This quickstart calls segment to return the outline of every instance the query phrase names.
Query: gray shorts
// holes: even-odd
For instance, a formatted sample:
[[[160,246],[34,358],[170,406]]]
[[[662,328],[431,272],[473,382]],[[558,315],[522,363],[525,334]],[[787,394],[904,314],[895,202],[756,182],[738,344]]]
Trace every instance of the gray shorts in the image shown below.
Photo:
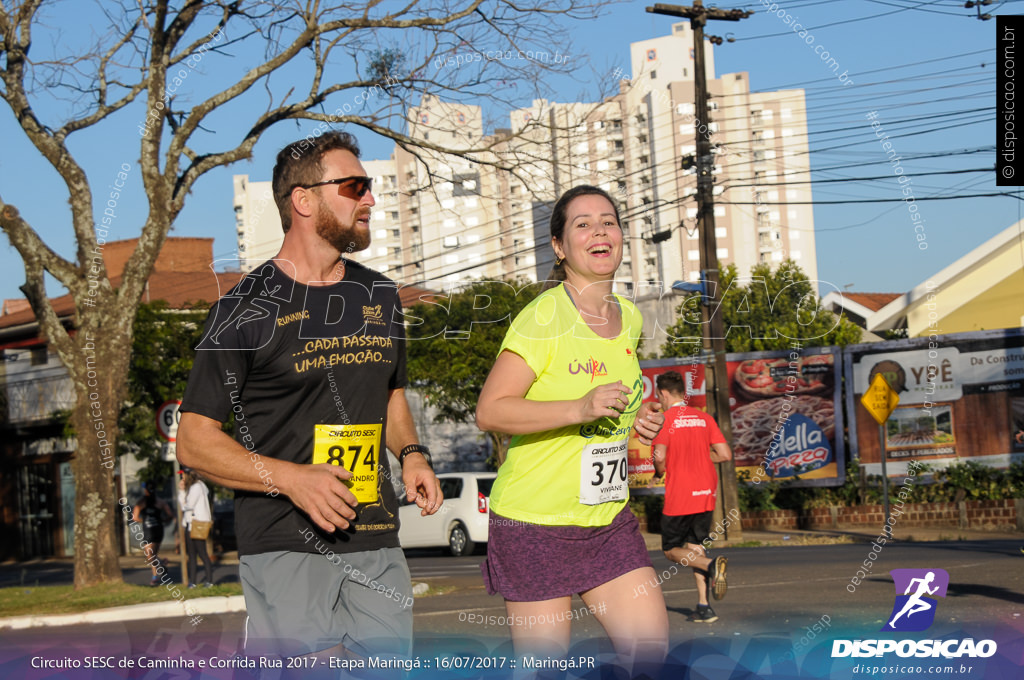
[[[326,555],[280,551],[245,556],[240,559],[239,573],[248,614],[245,645],[247,654],[267,653],[294,656],[327,649],[339,644],[361,656],[410,656],[413,628],[411,576],[401,547],[378,550]]]

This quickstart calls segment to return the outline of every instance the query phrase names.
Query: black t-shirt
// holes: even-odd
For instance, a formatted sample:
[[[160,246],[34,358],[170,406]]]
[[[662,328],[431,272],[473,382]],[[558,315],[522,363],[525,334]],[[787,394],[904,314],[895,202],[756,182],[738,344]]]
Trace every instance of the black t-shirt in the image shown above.
[[[315,425],[380,425],[380,439],[376,457],[378,501],[359,505],[353,526],[328,536],[282,494],[274,494],[273,478],[263,478],[269,492],[235,491],[235,518],[239,555],[285,550],[299,552],[331,551],[339,553],[397,547],[398,512],[389,461],[384,448],[389,390],[406,386],[405,336],[397,287],[393,281],[357,263],[347,260],[344,280],[328,286],[305,286],[294,281],[271,260],[259,266],[211,308],[180,409],[224,422],[235,415],[234,438],[249,452],[240,454],[258,469],[264,470],[260,457],[271,457],[302,464],[312,463]]]
[[[158,528],[163,528],[163,513],[155,500],[151,498],[145,498],[140,501],[141,507],[140,515],[143,521],[143,526],[144,530],[152,530]]]

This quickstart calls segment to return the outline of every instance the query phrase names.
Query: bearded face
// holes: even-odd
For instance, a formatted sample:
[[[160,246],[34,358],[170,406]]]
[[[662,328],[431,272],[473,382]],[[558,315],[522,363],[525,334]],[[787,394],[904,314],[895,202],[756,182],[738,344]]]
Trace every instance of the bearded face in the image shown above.
[[[322,201],[317,211],[316,224],[316,234],[341,253],[351,253],[365,250],[370,244],[370,235],[368,224],[370,211],[368,207],[357,209],[352,224],[344,225],[337,215]]]

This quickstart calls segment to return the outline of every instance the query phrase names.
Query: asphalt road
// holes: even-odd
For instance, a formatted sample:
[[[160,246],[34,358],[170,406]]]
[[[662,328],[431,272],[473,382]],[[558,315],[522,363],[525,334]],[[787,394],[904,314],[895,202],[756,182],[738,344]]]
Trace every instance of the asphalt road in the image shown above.
[[[663,588],[673,633],[683,638],[700,634],[761,634],[766,632],[799,630],[827,616],[833,628],[865,634],[877,632],[891,611],[895,593],[890,568],[942,568],[951,575],[947,596],[939,605],[935,625],[1024,625],[1024,559],[1020,542],[1006,541],[899,543],[882,547],[868,577],[857,586],[851,583],[871,551],[871,545],[855,544],[731,549],[718,553],[729,556],[728,593],[723,600],[712,604],[721,619],[711,624],[696,624],[686,621],[697,601],[695,582],[689,569],[672,572],[672,564],[659,552],[650,553],[659,577],[667,576]],[[414,576],[438,586],[453,586],[458,589],[445,595],[416,600],[416,630],[466,634],[481,633],[480,626],[460,621],[460,613],[504,614],[502,599],[485,594],[476,565],[482,560],[481,555],[463,558],[425,558],[410,560]],[[584,617],[573,625],[582,635],[599,634],[600,627],[592,617]],[[576,607],[583,603],[574,597]]]
[[[722,601],[713,603],[720,620],[710,624],[696,624],[686,620],[697,601],[695,583],[689,569],[672,574],[672,564],[658,552],[650,552],[656,569],[665,579],[663,586],[674,641],[703,637],[800,636],[801,632],[825,621],[832,636],[875,637],[892,609],[895,593],[890,568],[942,568],[951,576],[947,597],[939,601],[934,625],[928,635],[938,636],[968,627],[1024,630],[1024,558],[1019,541],[988,540],[964,542],[901,543],[883,547],[866,579],[851,594],[847,587],[872,550],[870,545],[856,544],[731,549],[720,553],[729,556],[728,593]],[[414,581],[424,581],[444,593],[417,598],[413,614],[417,639],[457,636],[498,640],[507,638],[507,627],[497,622],[488,624],[486,617],[501,617],[505,612],[502,598],[485,593],[479,571],[482,554],[456,558],[429,551],[409,551],[409,562]],[[223,649],[238,648],[244,626],[244,614],[207,615],[194,629],[187,620],[173,619],[48,628],[45,636],[63,639],[123,635],[156,640],[162,634],[203,633]],[[595,616],[584,615],[573,622],[574,641],[604,637]],[[17,645],[19,639],[39,639],[39,630],[5,631],[3,644]],[[574,609],[583,606],[579,598],[574,598]],[[232,568],[224,566],[226,580]]]

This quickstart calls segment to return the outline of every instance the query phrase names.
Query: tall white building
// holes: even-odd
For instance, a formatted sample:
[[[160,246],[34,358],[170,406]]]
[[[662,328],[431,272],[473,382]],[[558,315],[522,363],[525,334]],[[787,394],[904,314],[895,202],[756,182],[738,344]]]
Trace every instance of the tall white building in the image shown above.
[[[248,175],[235,175],[233,179],[234,197],[233,204],[235,213],[238,254],[241,270],[247,273],[260,263],[272,257],[279,251],[283,238],[279,212],[273,197],[271,181],[251,182]]]
[[[698,280],[699,276],[699,239],[696,230],[696,168],[681,169],[682,159],[695,156],[697,134],[708,134],[713,145],[714,209],[718,257],[723,264],[735,264],[741,275],[748,275],[754,265],[761,262],[776,264],[787,258],[795,260],[812,281],[817,277],[811,205],[790,205],[811,202],[810,184],[783,183],[809,180],[806,111],[802,89],[752,94],[746,72],[713,76],[713,46],[706,45],[709,104],[707,113],[694,111],[693,35],[688,22],[674,24],[672,35],[631,44],[632,79],[624,93],[624,118],[632,123],[634,138],[628,147],[640,155],[627,161],[629,205],[649,206],[643,213],[640,238],[631,238],[634,281]]]
[[[680,168],[684,158],[695,155],[697,134],[709,134],[714,147],[715,215],[719,260],[736,265],[743,277],[760,261],[775,265],[787,257],[796,261],[812,281],[817,278],[808,156],[806,110],[802,89],[752,94],[747,73],[729,73],[715,79],[713,46],[705,45],[710,109],[702,116],[694,110],[693,36],[687,21],[675,24],[670,35],[631,44],[631,79],[621,81],[619,94],[597,103],[554,103],[543,99],[509,113],[509,128],[485,132],[481,107],[428,98],[410,110],[407,134],[424,145],[413,152],[398,146],[390,159],[362,161],[375,182],[371,248],[353,256],[396,280],[441,289],[475,278],[545,278],[552,263],[548,222],[552,204],[567,188],[584,183],[600,186],[619,200],[627,244],[618,289],[637,295],[659,292],[674,281],[699,279],[699,242],[696,231],[696,173]],[[250,182],[246,176],[235,176],[235,200],[240,255],[258,261],[274,255],[282,237],[268,182]],[[430,150],[432,143],[470,152],[483,164]]]

